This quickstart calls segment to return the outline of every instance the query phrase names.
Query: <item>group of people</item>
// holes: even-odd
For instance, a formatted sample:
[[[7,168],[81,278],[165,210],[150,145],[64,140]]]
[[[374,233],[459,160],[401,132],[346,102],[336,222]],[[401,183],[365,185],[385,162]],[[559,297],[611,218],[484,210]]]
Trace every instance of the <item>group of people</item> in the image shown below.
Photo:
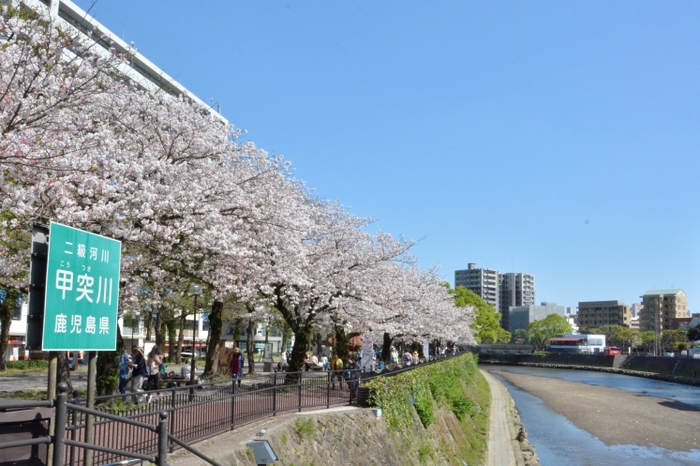
[[[133,395],[133,401],[139,404],[151,403],[152,395],[144,393],[144,390],[154,390],[159,388],[160,379],[161,373],[165,373],[165,365],[163,361],[163,354],[158,346],[154,346],[146,358],[144,355],[144,350],[140,347],[134,348],[130,356],[124,349],[120,361],[119,386],[119,391],[122,395],[126,395],[126,387],[127,383],[131,382],[131,392]],[[122,400],[126,401],[126,396],[123,396]]]
[[[334,354],[331,363],[330,361],[331,381],[331,389],[335,390],[335,382],[338,381],[340,390],[343,386],[343,382],[344,380],[350,390],[351,398],[355,398],[357,394],[357,389],[359,385],[359,370],[360,368],[357,357],[353,356],[348,357],[345,363],[342,360],[337,354]]]
[[[322,355],[320,361],[317,355],[314,354],[310,356],[307,354],[305,362],[305,371],[313,370],[317,370],[330,371],[330,364],[326,355]]]
[[[131,355],[124,351],[121,357],[120,364],[119,391],[122,395],[126,394],[126,385],[131,381],[131,390],[134,402],[141,404],[150,403],[153,395],[144,393],[144,390],[158,390],[161,376],[165,374],[165,364],[163,360],[163,354],[158,346],[154,346],[146,358],[142,348],[138,347],[133,350]],[[357,356],[349,356],[345,362],[335,353],[330,362],[324,354],[320,359],[316,354],[306,356],[305,370],[322,370],[331,372],[332,390],[337,380],[341,389],[344,381],[350,390],[353,397],[356,395],[359,366]],[[233,351],[229,364],[229,376],[240,388],[245,362],[245,357],[237,346]],[[420,361],[418,352],[407,350],[400,359],[396,348],[392,346],[390,356],[392,364],[401,362],[406,365],[417,365]],[[288,365],[288,358],[287,353],[283,352],[277,370],[284,370]],[[188,360],[182,368],[182,377],[188,379],[191,375],[191,367]],[[436,349],[435,355],[450,354],[454,349],[447,347],[443,349]],[[381,360],[379,370],[383,369],[384,364]],[[372,363],[372,369],[376,369],[376,364]]]

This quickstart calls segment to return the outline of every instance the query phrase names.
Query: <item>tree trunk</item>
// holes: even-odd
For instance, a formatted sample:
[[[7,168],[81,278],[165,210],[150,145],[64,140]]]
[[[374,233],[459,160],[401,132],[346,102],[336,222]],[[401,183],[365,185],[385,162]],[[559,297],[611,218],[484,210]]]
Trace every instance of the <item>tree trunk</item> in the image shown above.
[[[255,320],[251,318],[248,322],[247,335],[246,348],[248,359],[248,374],[255,374],[255,365],[254,354],[255,350],[254,343],[254,333],[256,326]]]
[[[222,330],[222,322],[223,302],[219,301],[215,301],[212,305],[211,312],[209,316],[209,322],[210,326],[207,339],[207,349],[204,373],[203,374],[204,378],[217,374],[219,357],[218,356],[220,345]]]
[[[382,352],[381,357],[385,364],[391,363],[391,348],[393,339],[389,333],[384,333],[383,337]]]
[[[285,352],[287,347],[287,343],[290,339],[291,335],[291,330],[286,322],[283,322],[282,325],[281,329],[282,337],[280,349],[280,353]]]
[[[145,341],[150,341],[151,339],[151,332],[153,320],[152,311],[148,311],[150,312],[146,312],[146,317],[144,320],[144,325],[146,330]]]
[[[163,309],[161,304],[158,308],[157,313],[154,320],[154,324],[155,344],[163,353],[164,351],[163,324]]]
[[[338,355],[340,359],[342,359],[345,364],[349,355],[349,349],[348,347],[350,338],[347,334],[343,325],[335,325],[334,328],[335,332],[334,345],[334,353]]]
[[[119,326],[117,326],[117,342],[116,351],[107,351],[99,352],[97,360],[96,375],[96,380],[97,396],[106,396],[115,394],[118,392],[120,364],[120,359],[124,349],[124,343]],[[111,398],[108,402],[109,405],[113,404],[115,399]]]
[[[303,370],[305,364],[306,352],[311,341],[313,333],[313,328],[308,324],[295,331],[295,340],[293,345],[291,358],[289,361],[289,367],[288,372],[297,372]]]
[[[177,324],[176,320],[169,320],[166,324],[167,331],[168,335],[169,348],[168,353],[168,363],[175,363],[179,358],[179,351],[177,351],[177,328]]]
[[[316,345],[316,353],[319,357],[319,361],[322,352],[323,340],[322,336],[320,333],[316,332],[314,336]]]
[[[12,320],[14,307],[16,304],[16,300],[12,298],[10,292],[0,307],[0,371],[5,371],[7,367],[7,354],[9,346],[8,342],[9,338],[9,331]]]

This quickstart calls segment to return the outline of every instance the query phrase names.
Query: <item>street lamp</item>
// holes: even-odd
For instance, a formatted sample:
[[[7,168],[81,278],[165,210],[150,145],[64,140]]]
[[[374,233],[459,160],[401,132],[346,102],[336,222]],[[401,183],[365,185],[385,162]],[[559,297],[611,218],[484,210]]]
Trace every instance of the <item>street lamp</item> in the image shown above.
[[[189,294],[194,296],[193,328],[193,332],[192,343],[193,347],[191,363],[190,384],[193,387],[195,380],[195,360],[196,350],[197,320],[197,297],[202,295],[202,285],[190,284]]]

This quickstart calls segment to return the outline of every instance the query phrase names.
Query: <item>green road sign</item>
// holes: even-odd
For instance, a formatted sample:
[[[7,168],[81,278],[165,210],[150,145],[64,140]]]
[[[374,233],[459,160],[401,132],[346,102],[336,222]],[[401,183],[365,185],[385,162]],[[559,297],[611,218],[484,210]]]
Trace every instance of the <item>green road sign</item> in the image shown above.
[[[42,351],[81,350],[116,350],[116,344],[121,247],[122,242],[52,222],[50,228],[45,295],[45,307],[42,346]]]

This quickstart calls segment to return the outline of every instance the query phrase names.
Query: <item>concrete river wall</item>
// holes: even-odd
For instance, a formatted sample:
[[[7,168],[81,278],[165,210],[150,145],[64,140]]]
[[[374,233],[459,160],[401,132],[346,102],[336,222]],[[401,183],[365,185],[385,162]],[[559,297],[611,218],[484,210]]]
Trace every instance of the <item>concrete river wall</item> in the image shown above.
[[[520,354],[508,353],[504,350],[497,350],[483,349],[478,352],[480,363],[543,367],[591,370],[597,370],[670,381],[678,383],[700,386],[700,359],[626,355],[616,356],[558,353],[538,354]]]

